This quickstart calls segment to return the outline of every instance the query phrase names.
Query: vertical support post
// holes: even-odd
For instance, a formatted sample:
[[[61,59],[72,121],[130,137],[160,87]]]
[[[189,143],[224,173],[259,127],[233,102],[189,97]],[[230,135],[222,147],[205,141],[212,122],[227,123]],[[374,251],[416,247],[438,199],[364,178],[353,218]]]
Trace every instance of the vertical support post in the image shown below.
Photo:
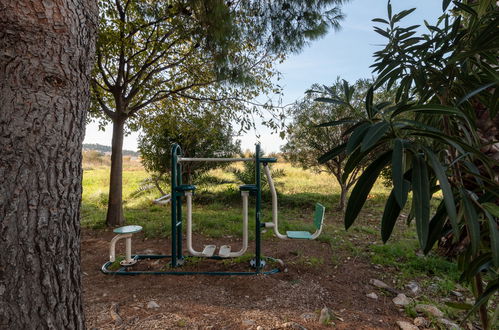
[[[171,208],[171,221],[172,229],[171,227],[172,237],[172,258],[171,267],[178,267],[178,260],[179,254],[181,257],[182,249],[182,243],[178,242],[180,236],[180,242],[182,237],[182,232],[178,233],[177,221],[179,217],[182,218],[182,212],[181,205],[181,201],[180,196],[176,188],[181,183],[178,179],[179,169],[180,167],[178,163],[178,155],[182,153],[179,144],[172,144],[171,163]],[[180,170],[180,176],[182,173]],[[180,251],[178,250],[180,245]]]
[[[178,198],[177,213],[176,228],[177,240],[176,238],[177,244],[177,262],[180,261],[181,263],[183,258],[182,253],[182,200],[181,196],[184,194],[182,193],[183,194],[179,194]],[[177,162],[177,176],[178,180],[177,181],[178,185],[182,185],[182,166],[181,164]]]
[[[255,164],[256,168],[255,169],[256,174],[255,176],[257,192],[256,198],[255,215],[255,266],[257,274],[260,270],[261,266],[261,225],[260,221],[261,211],[261,180],[260,157],[260,145],[258,144],[256,145]]]
[[[125,243],[126,241],[126,250],[125,259],[127,263],[131,263],[132,262],[131,253],[132,248],[131,239],[131,234],[130,237],[127,237]]]

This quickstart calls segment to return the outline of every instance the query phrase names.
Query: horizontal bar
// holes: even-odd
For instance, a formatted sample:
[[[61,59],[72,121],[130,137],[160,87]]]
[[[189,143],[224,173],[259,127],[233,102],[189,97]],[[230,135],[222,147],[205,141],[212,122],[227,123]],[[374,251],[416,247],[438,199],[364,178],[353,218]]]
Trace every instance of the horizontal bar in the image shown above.
[[[242,162],[249,161],[255,161],[255,158],[191,158],[179,157],[178,160],[180,162],[195,162],[197,161],[202,162],[202,161],[209,162],[218,162],[216,161],[225,162],[231,162],[244,161]]]

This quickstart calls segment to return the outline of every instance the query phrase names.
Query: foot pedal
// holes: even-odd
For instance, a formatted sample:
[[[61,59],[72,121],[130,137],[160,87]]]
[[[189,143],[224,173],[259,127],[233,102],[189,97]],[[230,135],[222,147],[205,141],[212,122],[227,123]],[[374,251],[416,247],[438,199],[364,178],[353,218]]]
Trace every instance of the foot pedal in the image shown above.
[[[211,257],[213,256],[216,249],[216,245],[206,245],[203,250],[202,253],[203,256],[207,257]]]
[[[225,257],[223,258],[229,257],[231,250],[231,246],[229,245],[222,245],[219,250],[219,254],[217,254],[221,257]]]

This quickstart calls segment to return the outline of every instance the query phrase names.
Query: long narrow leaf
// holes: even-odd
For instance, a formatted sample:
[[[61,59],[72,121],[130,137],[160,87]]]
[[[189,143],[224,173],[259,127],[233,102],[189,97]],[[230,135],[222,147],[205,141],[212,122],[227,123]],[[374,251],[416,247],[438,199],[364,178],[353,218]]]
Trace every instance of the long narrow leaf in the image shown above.
[[[442,234],[442,230],[444,226],[446,218],[446,211],[445,206],[443,201],[438,207],[436,212],[430,221],[429,226],[429,234],[428,239],[426,245],[423,250],[426,255],[433,247],[436,242],[441,238]]]
[[[354,222],[363,206],[372,187],[379,175],[381,171],[390,161],[392,152],[389,151],[384,153],[380,156],[368,166],[360,177],[352,191],[351,195],[349,199],[345,213],[345,228],[348,229]]]
[[[482,295],[478,297],[473,307],[467,314],[464,319],[465,320],[472,314],[478,310],[483,304],[487,303],[490,297],[499,290],[499,278],[496,278],[488,283],[488,284]]]
[[[415,214],[416,228],[421,248],[424,248],[427,244],[429,229],[430,203],[430,194],[428,173],[426,163],[421,155],[415,154],[413,159],[412,166],[413,170],[412,174],[413,205]]]
[[[365,122],[357,127],[352,133],[349,139],[348,139],[346,151],[349,154],[353,152],[362,141],[363,138],[367,131],[371,125],[369,122]]]
[[[485,203],[481,205],[485,210],[485,214],[487,219],[490,233],[491,243],[491,247],[493,258],[494,265],[499,268],[499,231],[497,227],[497,223],[494,217],[499,219],[499,206],[492,203]]]
[[[343,118],[343,119],[327,122],[316,125],[315,127],[329,127],[338,126],[349,123],[354,123],[358,121],[351,118]]]
[[[397,138],[394,143],[392,158],[392,179],[394,187],[393,191],[397,202],[400,208],[403,208],[406,202],[407,198],[407,193],[404,194],[404,186],[405,160],[404,145],[403,140]]]
[[[340,154],[345,151],[346,147],[346,143],[344,143],[340,145],[327,152],[319,157],[318,160],[319,163],[322,164],[334,158]]]
[[[334,104],[345,105],[347,104],[343,101],[338,99],[329,98],[325,97],[321,97],[314,99],[314,101],[319,102]]]
[[[406,16],[412,13],[417,8],[412,8],[410,9],[401,11],[401,12],[395,15],[394,14],[393,22],[396,22],[401,20]]]
[[[360,152],[360,148],[357,148],[350,154],[344,167],[342,178],[342,180],[346,182],[346,181],[351,173],[367,155],[371,150],[369,150],[365,152]]]
[[[475,276],[476,275],[486,269],[490,268],[491,264],[491,253],[485,253],[478,256],[472,260],[466,268],[466,270],[462,275],[462,279],[463,279],[467,281],[471,281]]]
[[[463,204],[465,211],[465,221],[470,235],[471,247],[472,255],[476,255],[478,252],[480,241],[480,226],[479,222],[478,215],[474,207],[472,202],[469,200],[470,196],[464,189],[461,189],[461,196]]]
[[[365,104],[366,111],[369,119],[371,119],[373,116],[373,110],[372,112],[373,104],[373,98],[374,88],[372,85],[368,90],[366,95]]]
[[[380,111],[386,107],[387,106],[393,103],[391,102],[386,101],[384,102],[383,102],[376,104],[373,108],[375,112],[376,113]]]
[[[440,184],[443,194],[445,204],[452,227],[455,238],[459,236],[459,230],[458,226],[457,219],[456,207],[454,199],[454,195],[444,168],[440,162],[435,154],[429,149],[425,147],[425,152],[429,158],[431,166]]]
[[[463,118],[463,113],[455,108],[441,105],[437,104],[428,104],[422,105],[418,104],[408,108],[397,111],[395,111],[392,117],[402,113],[409,112],[415,112],[428,114],[433,115],[455,115]]]
[[[379,18],[374,18],[376,19],[372,19],[372,22],[377,22],[387,24],[389,24],[389,22],[383,19]]]
[[[402,208],[396,200],[395,194],[395,190],[393,189],[389,196],[385,206],[381,223],[381,234],[383,242],[386,243],[390,237],[397,219],[398,219]],[[404,180],[403,185],[403,189],[406,196],[410,187],[410,183],[406,180]]]
[[[499,206],[495,204],[488,202],[482,204],[482,207],[486,210],[493,216],[497,218],[499,218]]]
[[[470,98],[479,93],[497,84],[499,82],[492,82],[488,84],[487,84],[476,89],[472,91],[467,94],[457,102],[457,104],[458,106],[465,102]]]
[[[447,8],[452,1],[453,0],[443,0],[442,5],[442,10],[445,11],[446,11]]]
[[[387,130],[388,130],[390,126],[388,122],[384,121],[375,124],[371,126],[364,136],[361,143],[361,151],[364,151],[375,145],[385,134]]]

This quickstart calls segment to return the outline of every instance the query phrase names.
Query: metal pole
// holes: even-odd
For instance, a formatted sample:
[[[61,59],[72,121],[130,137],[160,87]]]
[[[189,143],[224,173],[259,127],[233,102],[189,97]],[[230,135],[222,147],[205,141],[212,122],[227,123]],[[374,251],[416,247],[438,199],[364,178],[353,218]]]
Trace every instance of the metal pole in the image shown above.
[[[182,261],[183,257],[182,256],[182,196],[180,193],[178,198],[177,217],[176,227],[177,239],[177,263]],[[177,169],[178,185],[182,185],[182,167],[180,163],[177,163]]]
[[[256,179],[255,177],[256,182],[257,192],[256,200],[255,221],[255,265],[257,274],[260,270],[261,264],[261,226],[260,222],[261,204],[261,183],[260,160],[260,146],[258,143],[256,146],[255,164],[256,168]]]
[[[256,160],[253,158],[197,158],[179,157],[177,162],[239,162],[237,161],[248,162]]]
[[[178,196],[176,190],[176,184],[177,179],[176,175],[177,165],[177,150],[180,147],[176,144],[173,144],[171,151],[171,194],[172,198],[171,205],[171,238],[172,242],[171,251],[171,266],[176,268],[177,264],[177,250],[176,252],[177,244],[177,234],[176,230],[177,212],[177,204]]]

